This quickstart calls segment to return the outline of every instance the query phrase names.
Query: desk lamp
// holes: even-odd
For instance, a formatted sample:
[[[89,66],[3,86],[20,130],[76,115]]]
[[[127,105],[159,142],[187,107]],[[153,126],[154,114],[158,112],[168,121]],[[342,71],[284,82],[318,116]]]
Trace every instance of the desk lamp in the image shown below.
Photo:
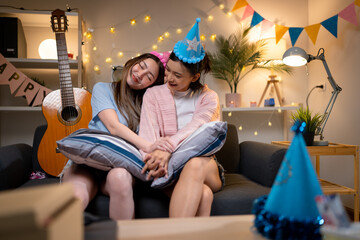
[[[328,76],[328,80],[330,84],[333,89],[332,95],[323,115],[323,121],[317,129],[315,134],[320,136],[320,141],[314,141],[314,145],[319,145],[324,146],[328,145],[328,141],[323,141],[324,137],[323,136],[323,131],[332,110],[334,104],[338,95],[342,89],[342,88],[338,86],[332,76],[326,61],[323,48],[319,49],[317,56],[313,56],[305,52],[302,48],[296,47],[290,47],[283,55],[283,61],[286,65],[293,66],[302,66],[308,63],[313,60],[317,59],[322,61],[323,65]]]

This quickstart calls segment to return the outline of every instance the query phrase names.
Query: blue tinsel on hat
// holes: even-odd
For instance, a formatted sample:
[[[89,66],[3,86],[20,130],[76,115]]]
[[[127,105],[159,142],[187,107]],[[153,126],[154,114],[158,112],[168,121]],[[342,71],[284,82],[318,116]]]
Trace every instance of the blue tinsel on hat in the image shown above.
[[[200,41],[199,24],[200,20],[202,19],[198,18],[197,17],[196,22],[192,28],[190,30],[184,39],[176,43],[174,47],[174,52],[177,57],[182,61],[186,63],[197,63],[203,60],[203,59],[205,55],[205,51]]]
[[[305,123],[296,122],[292,128],[295,133],[293,140],[284,158],[269,195],[258,198],[254,203],[253,211],[256,216],[255,221],[255,226],[259,232],[267,238],[276,239],[321,239],[320,228],[323,222],[316,205],[315,198],[318,195],[322,195],[322,191],[315,172],[312,166],[309,155],[307,151],[305,143],[301,133],[304,131]]]

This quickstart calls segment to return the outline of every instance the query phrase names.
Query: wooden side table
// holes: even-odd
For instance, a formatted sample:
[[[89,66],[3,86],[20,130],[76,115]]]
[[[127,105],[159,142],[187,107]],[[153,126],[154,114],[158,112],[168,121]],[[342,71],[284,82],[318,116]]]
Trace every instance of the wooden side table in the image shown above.
[[[334,143],[329,143],[329,146],[306,146],[310,156],[316,156],[316,167],[315,167],[317,175],[318,175],[320,184],[325,195],[326,194],[350,194],[354,195],[354,221],[359,222],[359,146],[355,145],[351,145]],[[339,155],[354,155],[354,188],[351,188],[334,183],[328,181],[320,178],[320,156],[327,156],[332,155],[330,156]],[[288,147],[291,143],[288,141],[273,141],[272,144]]]

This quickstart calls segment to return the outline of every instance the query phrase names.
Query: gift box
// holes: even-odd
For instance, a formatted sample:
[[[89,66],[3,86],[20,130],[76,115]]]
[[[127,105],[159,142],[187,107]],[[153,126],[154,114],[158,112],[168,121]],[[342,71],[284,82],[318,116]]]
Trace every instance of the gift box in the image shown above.
[[[83,216],[81,202],[74,197],[74,192],[71,184],[50,184],[45,186],[35,187],[0,192],[0,239],[34,239],[38,240],[84,239]]]

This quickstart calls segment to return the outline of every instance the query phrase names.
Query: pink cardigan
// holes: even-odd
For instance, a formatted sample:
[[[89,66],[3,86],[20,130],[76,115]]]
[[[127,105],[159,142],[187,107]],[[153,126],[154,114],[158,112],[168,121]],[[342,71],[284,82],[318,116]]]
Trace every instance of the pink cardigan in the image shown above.
[[[175,149],[180,142],[190,135],[203,124],[208,122],[220,120],[220,112],[219,101],[217,93],[209,88],[205,85],[199,97],[195,107],[195,111],[192,120],[185,127],[178,131],[177,124],[177,118],[174,99],[172,94],[166,84],[159,86],[155,86],[148,89],[144,95],[140,121],[139,136],[143,137],[151,142],[153,142],[160,137],[170,137],[170,141]]]

